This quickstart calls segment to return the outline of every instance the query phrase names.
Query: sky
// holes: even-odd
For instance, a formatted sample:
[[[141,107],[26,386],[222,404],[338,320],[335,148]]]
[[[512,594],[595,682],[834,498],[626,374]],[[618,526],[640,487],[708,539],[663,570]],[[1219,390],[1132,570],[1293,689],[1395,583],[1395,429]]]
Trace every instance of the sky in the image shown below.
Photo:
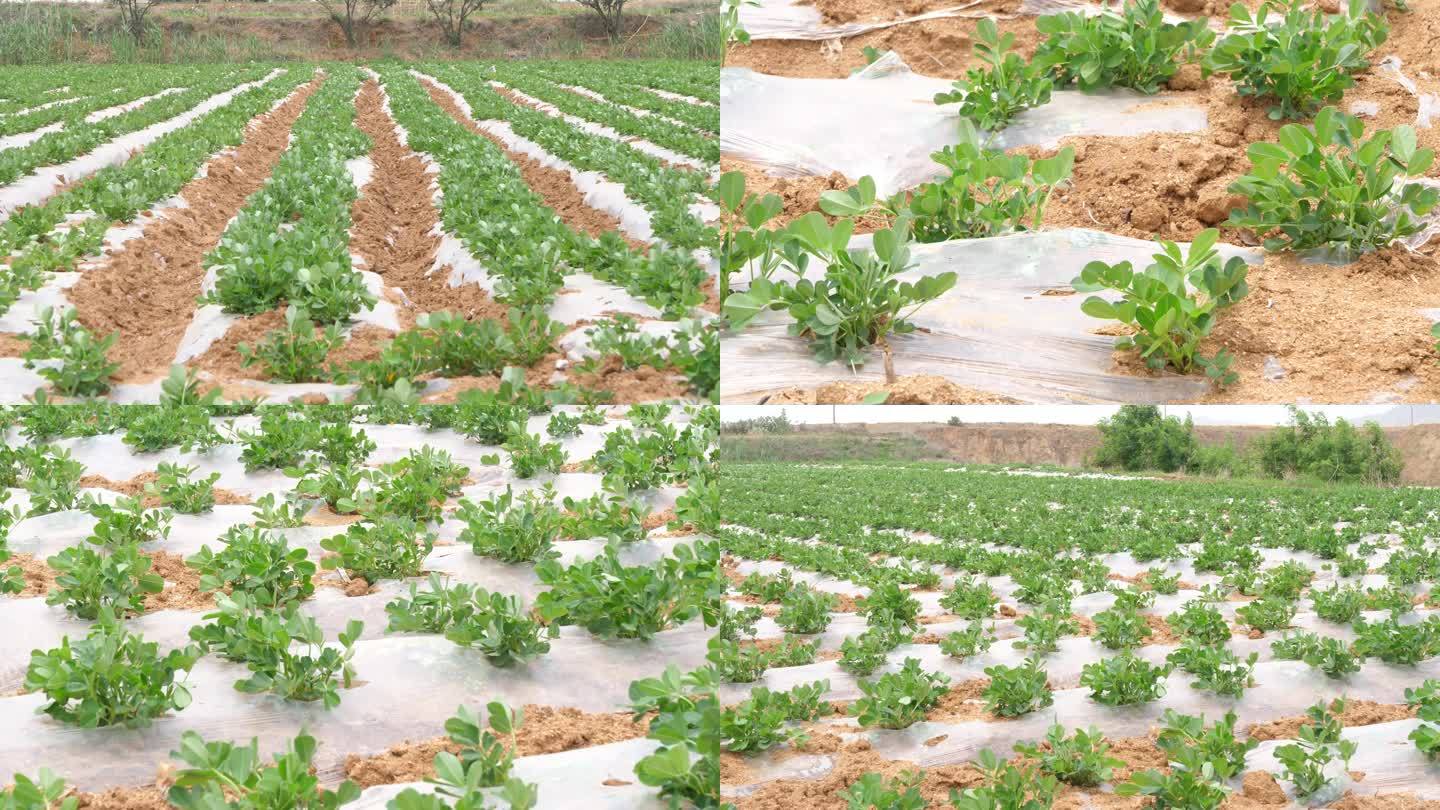
[[[790,422],[806,423],[945,422],[957,415],[962,422],[1056,424],[1087,425],[1113,414],[1120,406],[1108,405],[968,405],[946,406],[784,406],[724,405],[721,409],[724,422],[774,415],[783,408]],[[1164,414],[1184,418],[1188,413],[1196,425],[1275,425],[1289,423],[1289,414],[1285,405],[1161,405]],[[1342,417],[1354,423],[1374,421],[1384,426],[1403,426],[1426,423],[1440,423],[1440,405],[1382,405],[1303,406],[1309,412],[1323,412],[1332,420]]]

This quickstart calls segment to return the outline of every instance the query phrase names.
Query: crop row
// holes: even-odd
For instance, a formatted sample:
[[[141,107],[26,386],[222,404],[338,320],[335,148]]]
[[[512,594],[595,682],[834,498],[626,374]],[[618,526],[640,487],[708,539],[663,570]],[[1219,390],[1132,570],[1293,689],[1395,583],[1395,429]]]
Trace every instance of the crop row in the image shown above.
[[[729,562],[736,601],[726,607],[709,658],[722,681],[763,684],[721,715],[726,756],[761,757],[775,746],[805,744],[806,734],[841,731],[827,719],[830,700],[841,698],[871,744],[894,752],[916,747],[911,759],[950,736],[961,742],[922,753],[934,765],[977,760],[981,786],[949,795],[954,807],[979,807],[1010,790],[1048,808],[1060,783],[1147,798],[1161,806],[1218,807],[1251,768],[1272,772],[1300,800],[1321,800],[1349,782],[1341,766],[1357,756],[1407,785],[1440,753],[1440,680],[1426,677],[1440,658],[1440,618],[1426,593],[1440,578],[1436,507],[1424,490],[1089,479],[1005,469],[953,469],[941,464],[727,464],[722,481],[722,547],[743,559]],[[1281,706],[1298,714],[1314,697],[1347,692],[1396,706],[1397,721],[1367,737],[1349,732],[1344,700],[1310,705],[1297,741],[1267,747],[1259,758],[1231,708],[1252,688],[1265,694],[1240,721],[1277,720]],[[946,799],[942,789],[913,772],[895,781],[875,774],[839,785],[832,806],[920,807]],[[1109,734],[1138,734],[1158,720],[1155,760],[1170,766],[1163,772],[1106,757]],[[978,695],[984,711],[955,718],[957,696]],[[857,474],[872,483],[859,504],[850,483]],[[1013,743],[1019,758],[1008,762],[989,751]],[[912,726],[929,738],[923,745],[903,732]],[[833,645],[839,656],[826,664],[817,655]],[[1165,698],[1175,710],[1149,707]]]
[[[152,99],[136,109],[91,123],[79,118],[71,121],[61,130],[45,134],[29,145],[0,152],[0,184],[8,184],[39,167],[56,165],[82,154],[120,135],[137,131],[180,114],[209,97],[236,85],[259,78],[265,74],[266,70],[254,68],[237,75],[223,72],[208,79],[198,79],[186,90]],[[159,83],[154,89],[162,89],[164,85]]]
[[[559,87],[545,78],[536,75],[522,66],[519,70],[503,67],[497,68],[492,75],[503,84],[553,105],[563,112],[609,127],[625,136],[645,139],[655,144],[701,160],[710,166],[719,162],[719,144],[717,139],[656,116],[639,116],[616,105],[616,98],[602,102]]]
[[[653,231],[660,240],[673,247],[692,251],[713,244],[714,232],[690,209],[693,203],[709,194],[710,179],[702,173],[671,168],[621,141],[581,131],[560,119],[507,100],[489,86],[489,72],[479,67],[450,64],[425,66],[426,73],[437,77],[462,94],[477,118],[509,121],[516,133],[533,141],[557,157],[582,170],[595,171],[624,186],[628,197],[651,213]]]
[[[213,407],[179,392],[160,407],[93,406],[83,415],[53,404],[18,408],[0,415],[14,441],[0,449],[0,491],[19,500],[0,528],[30,552],[50,551],[46,604],[30,631],[39,644],[24,672],[24,694],[4,699],[0,715],[33,701],[50,719],[22,721],[43,737],[64,729],[148,728],[138,749],[107,758],[96,773],[143,779],[168,745],[182,768],[169,801],[188,808],[216,787],[201,760],[227,768],[226,797],[256,798],[262,780],[276,796],[313,792],[315,782],[285,777],[309,772],[319,740],[329,765],[340,762],[357,714],[341,706],[390,685],[374,647],[379,636],[315,590],[329,576],[384,593],[385,636],[444,640],[472,666],[488,661],[487,690],[529,690],[527,670],[580,672],[571,664],[541,664],[554,655],[609,655],[559,631],[568,625],[611,643],[633,639],[626,656],[644,658],[655,636],[697,620],[713,623],[718,550],[704,541],[657,542],[648,537],[648,510],[663,488],[681,487],[672,527],[713,528],[718,512],[712,444],[719,417],[712,408],[681,415],[665,405],[632,407],[621,424],[599,409],[553,409],[539,393],[523,389],[468,397],[461,405],[411,411],[263,408],[254,415],[216,422]],[[432,786],[415,785],[391,801],[391,808],[478,806],[494,786],[510,807],[534,807],[536,786],[512,779],[514,729],[525,721],[501,701],[482,712],[463,707],[444,727],[462,750],[457,761],[436,759]],[[701,714],[718,711],[713,685],[672,673],[632,684],[628,694],[638,717],[659,711],[650,728],[653,747],[634,764],[638,780],[668,796],[706,796],[715,771],[702,755]],[[246,742],[201,739],[193,729],[214,728],[221,677],[234,673],[243,719],[282,706],[306,706],[311,730],[295,740],[291,765],[228,758]],[[147,622],[151,598],[167,586],[152,566],[165,550],[186,552],[185,566],[215,602],[200,622]],[[149,468],[162,454],[141,500],[84,489],[81,457],[99,462],[102,473]],[[30,769],[38,762],[74,767],[81,749],[58,741],[42,751],[34,739],[6,750],[28,763],[22,785],[59,779]],[[214,505],[219,481],[261,493],[247,522],[233,523],[238,507]],[[530,607],[514,592],[487,590],[463,581],[478,572],[487,583],[543,584]],[[410,730],[432,713],[417,706],[418,716],[390,713],[365,724]],[[476,562],[436,549],[437,533],[470,547]],[[27,587],[20,568],[0,568],[0,593]],[[318,512],[340,517],[345,525],[319,534],[305,516]],[[577,450],[583,472],[566,485],[554,477]],[[5,600],[0,609],[32,614],[39,600]],[[582,497],[572,484],[591,472],[599,490]],[[360,790],[350,783],[336,790],[341,804],[356,799]],[[493,483],[461,493],[473,471]],[[157,631],[163,642],[143,639],[136,623]],[[77,535],[47,531],[51,525],[79,525]],[[89,746],[111,738],[68,734]],[[266,749],[277,748],[274,727],[264,732]],[[27,793],[0,793],[26,807]],[[452,572],[456,579],[422,575],[423,570]],[[494,454],[474,452],[471,442],[496,448]],[[371,748],[400,742],[371,736]],[[75,620],[91,624],[87,633],[73,633]],[[78,441],[59,438],[78,431],[92,437]],[[546,702],[565,701],[559,685]],[[14,552],[0,541],[0,563]]]
[[[669,99],[644,89],[638,88],[620,72],[597,71],[575,71],[571,65],[546,63],[537,67],[538,72],[555,82],[564,85],[577,85],[597,92],[608,101],[659,114],[703,132],[718,134],[720,130],[719,107]]]
[[[25,206],[0,225],[0,249],[18,252],[0,272],[0,310],[8,309],[22,291],[38,289],[52,271],[73,271],[82,259],[99,251],[104,234],[113,222],[131,222],[138,213],[177,193],[212,155],[241,141],[248,123],[289,92],[305,77],[303,71],[292,71],[239,94],[227,104],[162,137],[119,166],[106,167],[37,205]],[[83,216],[63,230],[55,230],[62,221],[78,213]]]
[[[350,207],[358,193],[345,161],[367,153],[370,140],[354,126],[354,98],[359,86],[358,68],[336,67],[310,99],[292,131],[292,141],[264,187],[247,201],[237,217],[227,228],[218,246],[208,255],[205,265],[216,273],[216,285],[206,298],[232,313],[257,314],[286,303],[324,324],[343,322],[377,301],[352,268],[349,249]]]

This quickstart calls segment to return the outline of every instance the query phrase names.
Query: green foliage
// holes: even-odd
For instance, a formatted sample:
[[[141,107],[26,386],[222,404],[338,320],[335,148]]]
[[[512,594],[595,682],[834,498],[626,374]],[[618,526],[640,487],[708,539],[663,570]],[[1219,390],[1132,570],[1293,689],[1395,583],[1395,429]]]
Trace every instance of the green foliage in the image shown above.
[[[1094,787],[1111,780],[1114,769],[1125,765],[1123,761],[1109,755],[1110,746],[1098,728],[1078,729],[1067,738],[1064,726],[1057,724],[1048,729],[1044,746],[1032,744],[1016,744],[1014,751],[1038,761],[1040,769],[1066,784],[1081,787]]]
[[[1156,405],[1122,405],[1115,415],[1100,420],[1097,424],[1103,442],[1094,452],[1092,463],[1103,468],[1118,468],[1130,471],[1148,471],[1174,472],[1186,466],[1199,445],[1193,434],[1193,425],[1187,416],[1185,422],[1174,416],[1163,416]]]
[[[1332,16],[1299,0],[1267,0],[1253,14],[1243,3],[1232,4],[1226,32],[1204,60],[1205,73],[1219,73],[1232,79],[1240,96],[1276,101],[1267,114],[1273,119],[1306,117],[1322,104],[1339,101],[1344,91],[1354,84],[1353,76],[1369,67],[1368,53],[1385,41],[1389,30],[1383,16],[1368,11],[1363,0],[1351,0],[1341,14]]]
[[[987,582],[982,579],[958,578],[953,584],[951,588],[940,600],[940,607],[949,613],[965,619],[985,619],[994,616],[999,600]]]
[[[1418,148],[1416,130],[1405,124],[1364,137],[1364,122],[1328,106],[1317,114],[1312,126],[1289,124],[1280,129],[1278,143],[1254,143],[1247,150],[1252,170],[1234,182],[1229,189],[1248,198],[1248,207],[1232,212],[1226,226],[1250,229],[1264,238],[1266,250],[1299,250],[1321,247],[1335,248],[1347,256],[1382,248],[1425,229],[1424,216],[1440,205],[1440,190],[1410,180],[1424,175],[1434,162],[1434,149]]]
[[[479,503],[462,498],[454,515],[466,524],[458,538],[461,543],[469,543],[477,555],[488,556],[506,562],[533,562],[557,555],[551,545],[560,535],[564,521],[563,513],[553,505],[554,490],[550,486],[537,490],[529,490],[518,495],[507,485],[505,491]]]
[[[387,632],[439,633],[458,645],[478,650],[495,666],[509,666],[518,662],[525,662],[548,652],[547,630],[525,612],[518,596],[489,592],[482,588],[464,583],[447,584],[433,572],[429,578],[429,591],[422,591],[412,581],[408,597],[399,597],[385,605],[390,619]]]
[[[260,754],[258,740],[253,738],[248,747],[226,742],[207,742],[195,731],[185,731],[172,757],[188,766],[179,769],[167,794],[170,803],[181,810],[282,810],[286,808],[306,808],[310,810],[333,810],[360,797],[360,787],[347,779],[334,790],[322,787],[312,765],[318,742],[313,737],[302,733],[273,755],[273,765],[266,765]]]
[[[144,409],[138,417],[130,422],[122,441],[136,452],[152,452],[175,446],[187,453],[193,450],[206,451],[221,443],[224,439],[211,424],[209,412],[202,406],[193,404],[180,406],[163,406]]]
[[[635,720],[654,710],[657,714],[650,724],[648,738],[662,744],[658,751],[636,763],[635,772],[641,783],[658,788],[661,796],[672,803],[691,802],[700,810],[717,810],[720,806],[714,786],[719,784],[720,713],[717,683],[713,670],[700,669],[685,675],[671,664],[660,677],[631,682],[629,693]]]
[[[27,367],[35,367],[38,361],[52,361],[40,367],[38,373],[51,384],[55,391],[66,396],[97,396],[110,390],[110,376],[119,370],[119,364],[111,362],[107,356],[118,338],[118,333],[112,333],[100,339],[93,337],[90,332],[76,321],[73,308],[57,314],[47,307],[42,309],[24,355]]]
[[[307,599],[314,593],[313,577],[317,569],[304,548],[291,548],[283,535],[274,534],[259,528],[232,525],[220,539],[225,545],[219,552],[212,551],[207,543],[199,552],[186,560],[186,564],[200,573],[200,588],[205,591],[243,592],[251,595],[265,607],[281,607]]]
[[[67,611],[82,619],[94,620],[107,613],[123,616],[143,612],[145,595],[160,593],[164,587],[164,581],[158,574],[150,573],[151,561],[133,546],[121,546],[102,554],[85,546],[73,546],[46,560],[48,565],[58,574],[46,601],[51,605],[63,605]]]
[[[201,651],[193,646],[172,650],[162,656],[157,645],[127,631],[108,610],[102,610],[97,624],[85,638],[72,642],[67,635],[55,650],[33,650],[25,679],[25,690],[43,693],[48,701],[41,710],[61,723],[86,728],[113,726],[141,727],[171,710],[182,710],[191,703],[190,692],[177,677],[180,672],[188,672],[199,658]]]
[[[328,570],[343,569],[351,576],[363,579],[372,584],[385,579],[400,579],[417,576],[421,573],[425,559],[434,548],[435,534],[410,518],[382,515],[374,521],[352,524],[345,533],[325,538],[320,544],[322,548],[336,554],[322,559],[322,566]]]
[[[719,592],[718,546],[704,541],[689,545],[676,545],[672,554],[651,565],[626,566],[621,563],[615,546],[608,546],[600,556],[565,567],[554,560],[544,560],[534,568],[541,582],[550,587],[536,599],[536,610],[546,622],[562,625],[579,625],[598,636],[647,639],[662,630],[688,620],[709,609],[710,594]]]
[[[782,598],[780,611],[775,617],[776,624],[789,633],[806,634],[815,634],[823,632],[832,619],[830,611],[834,609],[837,600],[834,594],[817,590],[804,585],[798,585]]]
[[[1091,698],[1102,704],[1114,706],[1131,705],[1155,700],[1165,695],[1165,679],[1171,671],[1169,666],[1155,666],[1128,651],[1123,654],[1085,665],[1080,680],[1080,685],[1091,689]]]
[[[1035,27],[1047,37],[1037,50],[1034,62],[1040,70],[1049,72],[1057,85],[1066,86],[1073,83],[1086,92],[1111,87],[1128,87],[1147,94],[1154,94],[1175,75],[1180,65],[1195,59],[1215,40],[1205,18],[1166,23],[1158,0],[1138,0],[1116,8],[1106,7],[1097,15],[1074,11],[1038,17]]]
[[[858,686],[863,696],[851,703],[850,710],[862,727],[876,726],[893,729],[906,728],[924,719],[925,715],[942,698],[950,678],[940,673],[923,672],[918,659],[907,658],[898,672],[888,673],[873,681],[859,681]]]
[[[962,659],[970,657],[987,651],[996,639],[992,629],[987,632],[978,620],[973,622],[963,631],[954,631],[942,638],[939,645],[941,650],[945,655]]]
[[[157,480],[146,485],[147,494],[158,497],[163,504],[183,514],[198,514],[210,511],[214,505],[213,484],[221,478],[218,472],[200,479],[191,478],[198,468],[161,461],[157,468]]]
[[[1038,659],[1029,658],[1020,666],[995,665],[984,670],[990,681],[983,694],[987,711],[1001,717],[1016,717],[1048,706],[1053,703],[1053,695],[1049,687],[1047,674],[1040,666]]]
[[[1141,273],[1136,273],[1128,261],[1112,265],[1097,260],[1086,265],[1072,284],[1078,292],[1113,291],[1122,294],[1117,303],[1092,295],[1082,304],[1082,310],[1092,317],[1117,321],[1136,330],[1134,334],[1116,338],[1115,347],[1120,350],[1137,349],[1148,367],[1160,370],[1168,365],[1185,374],[1199,364],[1214,383],[1225,386],[1237,378],[1229,369],[1230,357],[1224,350],[1209,358],[1198,354],[1199,345],[1212,331],[1217,313],[1248,295],[1246,262],[1238,256],[1223,262],[1215,248],[1219,233],[1211,228],[1197,235],[1186,255],[1176,243],[1161,241],[1161,252],[1153,255],[1155,262]]]
[[[918,789],[923,777],[923,772],[902,771],[890,780],[876,773],[867,773],[839,794],[841,798],[847,801],[849,810],[870,810],[877,808],[884,810],[923,810],[927,804]]]
[[[1373,484],[1394,484],[1399,482],[1404,463],[1400,454],[1376,423],[1368,423],[1360,429],[1343,419],[1336,419],[1333,424],[1323,413],[1310,413],[1291,407],[1291,425],[1275,429],[1257,440],[1255,447],[1262,468],[1268,475],[1276,477],[1299,475],[1326,481],[1349,481]]]
[[[345,630],[338,634],[339,647],[326,646],[323,632],[313,617],[300,615],[292,604],[283,614],[272,612],[262,613],[245,625],[244,661],[250,670],[250,677],[235,681],[235,689],[247,693],[272,693],[284,699],[307,702],[320,701],[328,710],[340,704],[339,687],[351,687],[355,673],[351,661],[354,655],[354,645],[363,630],[363,621],[349,620]]]
[[[261,342],[253,347],[241,342],[236,347],[244,366],[261,365],[272,380],[289,383],[318,382],[329,377],[323,366],[329,353],[344,343],[344,336],[340,326],[332,323],[317,334],[315,326],[301,306],[288,306],[285,313],[285,328],[271,331]]]
[[[1049,102],[1053,85],[1041,66],[1026,62],[1016,54],[1008,52],[1014,47],[1015,33],[1001,34],[992,18],[983,17],[976,24],[974,53],[985,66],[967,71],[966,78],[955,82],[953,92],[936,94],[934,102],[938,105],[960,102],[960,114],[981,129],[994,131],[1003,128],[1020,112]]]
[[[951,807],[961,810],[1049,810],[1057,792],[1058,782],[1053,776],[1042,775],[1035,766],[1019,766],[1009,762],[1002,762],[990,749],[981,749],[976,765],[983,775],[984,787],[968,789],[962,792],[951,789],[950,798]]]
[[[8,787],[0,787],[0,810],[77,810],[79,800],[78,796],[66,795],[71,792],[62,779],[43,767],[34,779],[23,774],[15,773],[13,784]]]
[[[952,271],[903,283],[896,277],[910,268],[909,223],[903,217],[891,228],[874,233],[872,250],[851,252],[848,245],[855,226],[853,220],[839,219],[833,227],[820,212],[812,212],[790,224],[785,248],[787,261],[801,274],[812,256],[825,265],[825,278],[817,282],[804,278],[794,283],[757,278],[744,293],[732,293],[723,306],[733,328],[741,328],[765,309],[786,309],[794,321],[789,332],[807,338],[816,357],[822,364],[837,360],[853,366],[863,365],[866,350],[875,345],[888,346],[887,339],[891,334],[907,334],[915,328],[909,316],[953,287],[957,277]]]

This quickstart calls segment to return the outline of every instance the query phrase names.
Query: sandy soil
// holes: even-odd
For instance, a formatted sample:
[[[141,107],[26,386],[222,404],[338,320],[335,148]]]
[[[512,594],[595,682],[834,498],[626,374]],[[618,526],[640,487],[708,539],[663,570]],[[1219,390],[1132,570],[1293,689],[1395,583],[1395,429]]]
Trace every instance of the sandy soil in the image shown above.
[[[130,242],[96,269],[87,272],[66,295],[76,308],[79,321],[94,334],[121,333],[111,359],[121,365],[113,379],[118,382],[146,382],[165,376],[193,315],[205,272],[202,262],[247,198],[261,187],[288,146],[289,131],[322,81],[318,77],[251,127],[240,146],[209,162],[206,175],[189,183],[180,192],[188,205],[151,224],[142,236]],[[157,272],[165,276],[167,284],[154,284]]]

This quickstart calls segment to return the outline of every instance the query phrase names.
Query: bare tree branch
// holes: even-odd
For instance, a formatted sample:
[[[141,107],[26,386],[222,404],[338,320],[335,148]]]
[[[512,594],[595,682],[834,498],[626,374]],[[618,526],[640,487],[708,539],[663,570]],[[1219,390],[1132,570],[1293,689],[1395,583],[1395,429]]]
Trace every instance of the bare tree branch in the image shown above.
[[[482,10],[487,0],[426,0],[428,9],[441,28],[450,44],[457,48],[461,47],[463,34],[469,17],[474,13]]]
[[[348,45],[353,48],[358,44],[357,33],[394,5],[398,0],[316,0],[320,5],[341,28],[345,35]],[[116,0],[120,2],[129,2],[132,0]]]
[[[606,32],[612,42],[618,40],[621,33],[623,14],[623,10],[626,0],[575,0],[581,5],[594,11],[600,16]]]
[[[153,6],[158,4],[160,0],[111,0],[112,4],[116,6],[120,12],[122,23],[138,45],[142,41],[145,28],[145,18],[148,12]]]

